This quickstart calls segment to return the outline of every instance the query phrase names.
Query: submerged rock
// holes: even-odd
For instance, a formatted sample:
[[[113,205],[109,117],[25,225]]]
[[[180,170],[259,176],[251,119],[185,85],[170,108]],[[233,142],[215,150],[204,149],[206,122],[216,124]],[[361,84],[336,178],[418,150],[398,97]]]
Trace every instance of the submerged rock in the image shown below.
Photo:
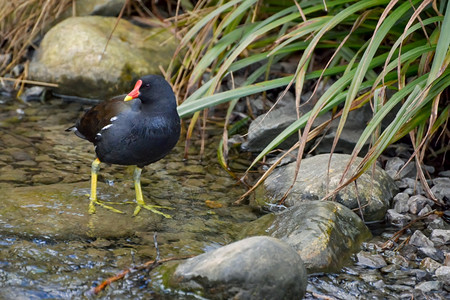
[[[306,201],[321,199],[338,186],[349,159],[350,155],[340,154],[333,154],[328,175],[328,168],[329,154],[325,154],[307,158],[302,160],[298,176],[284,203],[287,206],[293,206]],[[354,183],[347,186],[336,195],[336,201],[346,206],[351,209],[357,209],[360,204],[365,221],[376,221],[383,220],[391,200],[397,189],[393,180],[381,168],[377,167],[373,173],[369,170],[363,174],[356,180],[357,184],[357,190]],[[257,205],[266,207],[272,203],[277,203],[282,197],[291,185],[295,176],[296,162],[277,168],[266,179],[263,187],[259,187],[257,191],[254,199]],[[351,168],[350,173],[354,170],[361,159],[357,158]],[[358,214],[360,210],[355,210]]]
[[[300,255],[305,263],[308,272],[330,272],[339,270],[354,252],[359,250],[361,243],[370,237],[371,233],[365,225],[357,215],[343,205],[332,202],[316,202],[302,203],[280,213],[273,215],[268,215],[248,225],[244,233],[245,235],[268,234],[281,240],[292,246]]]
[[[190,259],[178,266],[173,276],[173,282],[180,287],[200,294],[205,297],[217,299],[300,299],[305,295],[307,280],[306,271],[301,258],[290,246],[274,238],[258,236],[245,239],[203,254]]]
[[[56,83],[60,86],[55,90],[61,94],[100,99],[129,91],[130,87],[130,82],[145,74],[155,73],[160,74],[159,66],[167,66],[177,46],[175,38],[167,29],[159,28],[155,29],[141,28],[125,20],[121,19],[114,30],[117,19],[112,17],[88,16],[69,18],[61,22],[48,31],[35,54],[30,65],[29,76],[35,80]],[[113,35],[108,39],[113,29]]]
[[[89,190],[84,182],[74,184],[59,184],[3,189],[0,195],[0,232],[19,236],[36,237],[46,236],[56,239],[70,239],[74,237],[81,237],[114,238],[133,235],[138,231],[144,231],[154,226],[162,217],[144,210],[136,217],[131,217],[135,206],[133,202],[127,205],[111,205],[127,213],[123,214],[114,213],[106,209],[98,208],[96,214],[90,215],[88,211],[88,196]],[[99,197],[104,200],[105,196],[108,200],[124,202],[127,200],[125,195],[121,195],[121,201],[117,199],[117,195],[107,195],[99,193]],[[133,191],[129,190],[130,194],[128,200],[134,200]]]

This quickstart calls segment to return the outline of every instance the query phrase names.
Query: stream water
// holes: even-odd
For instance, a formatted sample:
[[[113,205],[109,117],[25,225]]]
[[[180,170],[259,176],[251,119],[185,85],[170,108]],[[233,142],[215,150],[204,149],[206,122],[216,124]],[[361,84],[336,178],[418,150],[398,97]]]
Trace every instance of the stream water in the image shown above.
[[[157,240],[161,258],[197,254],[232,242],[240,231],[240,225],[256,219],[257,215],[248,207],[230,205],[245,191],[215,161],[217,143],[208,141],[203,158],[199,154],[199,148],[194,141],[191,146],[188,160],[183,160],[184,143],[180,142],[168,157],[145,168],[142,177],[142,185],[145,199],[148,203],[169,206],[174,210],[164,210],[173,217],[168,220],[143,210],[136,218],[132,218],[134,194],[131,170],[126,167],[101,165],[98,193],[100,199],[123,202],[113,206],[124,211],[123,215],[111,213],[99,207],[95,215],[88,215],[90,164],[95,157],[92,144],[64,130],[73,124],[87,106],[55,99],[45,103],[21,104],[10,99],[2,99],[0,107],[0,208],[0,299],[12,299],[20,296],[26,299],[57,298],[78,298],[108,277],[116,274],[123,270],[155,258],[156,254],[153,236],[157,231]],[[115,284],[103,295],[129,296],[147,298],[155,292],[145,287],[150,279],[144,271]],[[162,295],[167,292],[162,288],[158,293]],[[158,278],[157,274],[152,274],[152,278]]]
[[[221,168],[216,159],[217,141],[212,133],[206,144],[204,155],[200,158],[199,139],[194,139],[189,150],[189,158],[184,161],[184,142],[180,143],[166,158],[145,168],[141,179],[145,200],[149,203],[173,207],[167,211],[173,218],[167,219],[144,210],[136,217],[131,217],[135,206],[131,171],[127,167],[101,165],[98,193],[100,199],[118,202],[115,206],[126,214],[115,214],[98,207],[95,215],[88,215],[90,164],[95,157],[93,145],[64,130],[73,124],[87,106],[55,99],[43,103],[33,102],[27,104],[0,97],[0,299],[62,299],[90,297],[90,290],[107,278],[134,266],[138,266],[155,258],[157,254],[154,238],[155,231],[161,259],[202,253],[227,244],[235,240],[245,225],[259,217],[258,213],[246,206],[231,205],[245,190]],[[390,271],[368,270],[355,264],[345,268],[337,274],[315,274],[308,277],[308,299],[332,297],[339,299],[408,299],[408,291],[417,283],[418,273],[408,268],[400,268]],[[164,274],[157,269],[150,272],[137,271],[114,283],[99,295],[104,298],[163,299],[193,299],[198,297],[172,290],[163,285]],[[208,133],[220,130],[212,125]]]

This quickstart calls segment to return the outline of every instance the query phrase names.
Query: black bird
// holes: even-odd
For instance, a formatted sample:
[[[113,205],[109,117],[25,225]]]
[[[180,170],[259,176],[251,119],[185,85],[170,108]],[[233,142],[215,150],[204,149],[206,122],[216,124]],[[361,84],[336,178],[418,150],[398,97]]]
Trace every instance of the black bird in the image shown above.
[[[156,208],[169,208],[153,205],[148,205],[144,203],[140,181],[142,168],[165,157],[176,144],[180,135],[180,120],[177,110],[176,98],[169,83],[163,77],[156,75],[146,75],[136,82],[134,89],[124,98],[115,97],[108,101],[103,102],[89,109],[77,122],[75,126],[67,129],[67,131],[74,131],[76,135],[93,143],[97,157],[92,164],[91,175],[91,190],[89,212],[95,214],[95,203],[116,212],[122,212],[100,202],[96,197],[97,178],[100,162],[123,165],[136,165],[133,177],[135,186],[137,206],[134,212],[136,216],[142,208],[144,208],[168,218],[171,217]]]

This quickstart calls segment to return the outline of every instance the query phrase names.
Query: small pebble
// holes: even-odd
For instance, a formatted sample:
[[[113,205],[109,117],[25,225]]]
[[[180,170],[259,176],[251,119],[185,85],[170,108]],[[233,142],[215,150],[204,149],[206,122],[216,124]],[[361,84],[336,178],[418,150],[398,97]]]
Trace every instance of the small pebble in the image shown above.
[[[410,239],[409,244],[419,247],[434,247],[434,246],[433,242],[424,235],[420,230],[416,230],[413,234]]]
[[[435,272],[437,279],[445,284],[449,285],[450,283],[450,266],[442,266],[438,268],[437,268]]]
[[[415,286],[415,289],[418,289],[426,293],[433,291],[436,291],[441,290],[442,286],[442,282],[436,281],[426,281],[420,283]]]
[[[357,255],[358,263],[359,265],[371,268],[375,268],[376,269],[381,268],[387,265],[386,261],[384,259],[381,255],[377,254],[372,254],[368,252],[364,251],[360,251]]]
[[[447,245],[450,244],[450,230],[437,229],[433,229],[430,236],[430,240],[437,246]]]
[[[437,269],[442,266],[441,264],[434,260],[428,257],[427,257],[423,259],[420,264],[420,269],[427,271],[429,273],[434,273],[436,269]]]

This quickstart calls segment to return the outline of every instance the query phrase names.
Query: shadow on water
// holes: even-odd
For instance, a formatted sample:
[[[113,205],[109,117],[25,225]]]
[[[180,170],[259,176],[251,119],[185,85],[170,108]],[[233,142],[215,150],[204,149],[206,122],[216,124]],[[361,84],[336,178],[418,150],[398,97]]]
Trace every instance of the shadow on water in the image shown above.
[[[93,145],[64,130],[73,124],[85,107],[80,104],[68,103],[55,99],[44,104],[40,103],[21,104],[16,101],[3,99],[0,112],[0,209],[0,298],[9,299],[20,297],[30,299],[80,297],[103,280],[133,266],[154,259],[156,255],[153,234],[158,233],[157,241],[162,258],[198,254],[232,242],[243,224],[256,219],[257,215],[245,206],[237,207],[230,205],[245,191],[216,163],[215,156],[217,143],[210,141],[202,161],[195,145],[191,146],[189,160],[183,161],[183,146],[181,141],[168,157],[145,168],[142,177],[142,184],[145,200],[149,203],[173,207],[165,212],[171,215],[173,219],[166,219],[144,210],[134,219],[132,215],[135,206],[132,176],[128,167],[101,165],[98,194],[100,199],[121,203],[112,205],[126,214],[115,214],[99,207],[95,215],[87,214],[89,185],[90,165],[94,157]],[[163,275],[153,272],[151,277],[145,272],[138,272],[118,282],[104,292],[104,296],[132,296],[136,298],[147,298],[155,296],[155,286],[160,298],[168,292],[161,285]],[[152,289],[146,288],[151,283]],[[166,296],[174,295],[173,291]]]

